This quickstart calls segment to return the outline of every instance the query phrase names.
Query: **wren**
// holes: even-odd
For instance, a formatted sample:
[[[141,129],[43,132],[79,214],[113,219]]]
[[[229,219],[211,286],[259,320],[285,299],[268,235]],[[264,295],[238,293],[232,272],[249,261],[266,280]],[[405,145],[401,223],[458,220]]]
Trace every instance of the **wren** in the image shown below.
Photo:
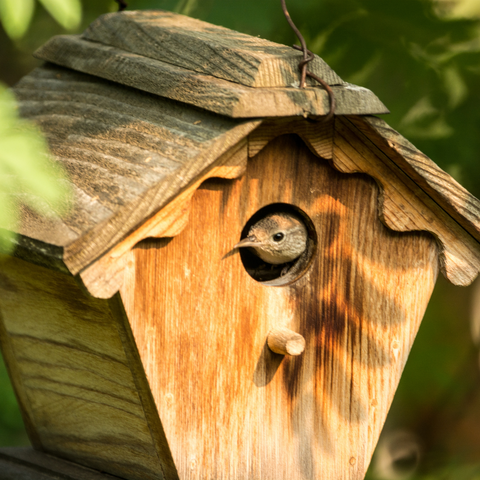
[[[237,243],[234,248],[239,248],[250,247],[256,255],[269,264],[276,265],[289,263],[300,257],[305,251],[307,247],[308,233],[304,223],[296,216],[290,213],[281,212],[269,214],[254,224],[250,229],[246,238]]]

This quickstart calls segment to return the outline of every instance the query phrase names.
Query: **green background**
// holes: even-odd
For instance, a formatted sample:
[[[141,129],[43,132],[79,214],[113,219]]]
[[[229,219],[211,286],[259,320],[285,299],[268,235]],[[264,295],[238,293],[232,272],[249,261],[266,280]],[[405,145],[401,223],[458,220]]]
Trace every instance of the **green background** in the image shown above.
[[[343,79],[372,89],[391,111],[386,120],[475,195],[480,196],[480,9],[480,1],[436,2],[428,0],[289,0],[290,14],[305,36],[309,48],[322,57]],[[480,402],[479,337],[471,332],[480,330],[480,311],[475,313],[475,302],[480,303],[480,282],[466,288],[454,287],[440,277],[410,357],[388,418],[377,452],[368,475],[369,479],[398,479],[402,478],[467,480],[480,479]],[[131,0],[129,9],[160,8],[184,13],[220,25],[282,43],[291,44],[297,42],[282,14],[279,0],[179,0]],[[38,64],[31,53],[53,35],[66,32],[40,5],[36,5],[32,22],[25,36],[15,41],[11,40],[0,26],[0,80],[11,86]],[[0,446],[29,444],[3,362],[0,366]],[[83,16],[79,33],[98,15],[117,9],[112,1],[82,0]],[[417,466],[415,451],[420,459]]]

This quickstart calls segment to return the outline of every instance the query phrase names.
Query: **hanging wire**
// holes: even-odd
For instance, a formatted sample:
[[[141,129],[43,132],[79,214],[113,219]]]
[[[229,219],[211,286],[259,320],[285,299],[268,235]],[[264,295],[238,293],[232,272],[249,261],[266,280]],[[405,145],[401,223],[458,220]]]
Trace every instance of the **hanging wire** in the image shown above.
[[[124,1],[126,0],[115,0],[119,7],[118,10],[120,12],[124,10],[128,7],[128,4]]]
[[[303,59],[299,64],[299,68],[301,72],[300,88],[306,88],[306,78],[307,76],[313,79],[322,85],[322,87],[328,92],[330,107],[329,112],[325,118],[325,120],[331,119],[335,113],[336,103],[335,97],[332,88],[322,79],[308,70],[307,66],[314,58],[314,54],[307,48],[305,40],[303,36],[292,20],[286,6],[286,0],[281,0],[282,7],[285,17],[301,43],[301,46],[293,45],[293,48],[303,52]]]

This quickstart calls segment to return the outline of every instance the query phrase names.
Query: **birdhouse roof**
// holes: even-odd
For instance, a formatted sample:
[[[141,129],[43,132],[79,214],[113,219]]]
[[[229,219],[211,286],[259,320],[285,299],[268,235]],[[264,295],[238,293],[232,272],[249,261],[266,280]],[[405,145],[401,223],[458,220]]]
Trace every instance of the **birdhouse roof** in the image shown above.
[[[129,11],[100,16],[82,35],[55,36],[34,54],[37,58],[158,95],[200,107],[216,113],[236,118],[279,117],[298,115],[325,115],[329,110],[328,92],[309,81],[309,88],[299,89],[299,64],[304,54],[292,48],[170,12],[160,11]],[[325,80],[333,89],[337,104],[336,113],[341,115],[352,114],[388,114],[388,110],[370,90],[346,83],[316,54],[308,66],[312,72]]]
[[[335,154],[335,121],[315,122],[304,120],[304,116],[326,115],[329,110],[328,94],[320,87],[296,88],[299,53],[294,49],[167,12],[150,11],[109,14],[99,18],[82,36],[56,36],[37,52],[37,56],[50,62],[23,78],[14,88],[23,117],[34,120],[46,134],[53,157],[66,170],[74,197],[73,205],[68,216],[60,216],[53,209],[49,218],[41,216],[18,200],[22,213],[16,254],[32,261],[78,274],[108,254],[118,256],[146,236],[173,236],[177,227],[167,225],[188,210],[188,199],[204,179],[214,176],[236,178],[243,172],[247,156],[255,155],[258,136],[269,139],[268,124],[275,124],[275,134],[298,133],[311,147],[309,137],[323,135],[328,151],[315,153],[331,160]],[[318,56],[309,67],[333,87],[337,101],[336,116],[346,115],[370,142],[411,179],[419,188],[419,195],[426,195],[442,208],[449,220],[460,226],[476,245],[480,240],[480,202],[382,120],[364,115],[387,112],[386,107],[368,90],[345,83]]]
[[[19,231],[23,236],[42,242],[50,247],[37,247],[54,257],[63,259],[72,273],[76,273],[118,242],[178,195],[207,170],[224,161],[222,156],[235,154],[235,147],[259,124],[260,120],[236,120],[84,74],[51,65],[37,69],[22,79],[14,88],[22,117],[34,120],[46,134],[53,157],[65,168],[75,197],[69,215],[62,217],[52,210],[47,218],[22,205],[22,222]]]

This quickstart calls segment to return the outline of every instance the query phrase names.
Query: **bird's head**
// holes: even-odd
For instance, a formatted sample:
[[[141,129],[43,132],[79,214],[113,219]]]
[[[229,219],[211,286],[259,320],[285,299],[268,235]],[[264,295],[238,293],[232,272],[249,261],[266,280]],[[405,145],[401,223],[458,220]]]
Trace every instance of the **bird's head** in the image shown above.
[[[250,247],[264,261],[271,264],[281,264],[293,261],[297,258],[306,250],[308,237],[307,230],[303,222],[295,216],[289,213],[274,213],[266,216],[254,224],[250,229],[246,238],[237,243],[234,248]]]

